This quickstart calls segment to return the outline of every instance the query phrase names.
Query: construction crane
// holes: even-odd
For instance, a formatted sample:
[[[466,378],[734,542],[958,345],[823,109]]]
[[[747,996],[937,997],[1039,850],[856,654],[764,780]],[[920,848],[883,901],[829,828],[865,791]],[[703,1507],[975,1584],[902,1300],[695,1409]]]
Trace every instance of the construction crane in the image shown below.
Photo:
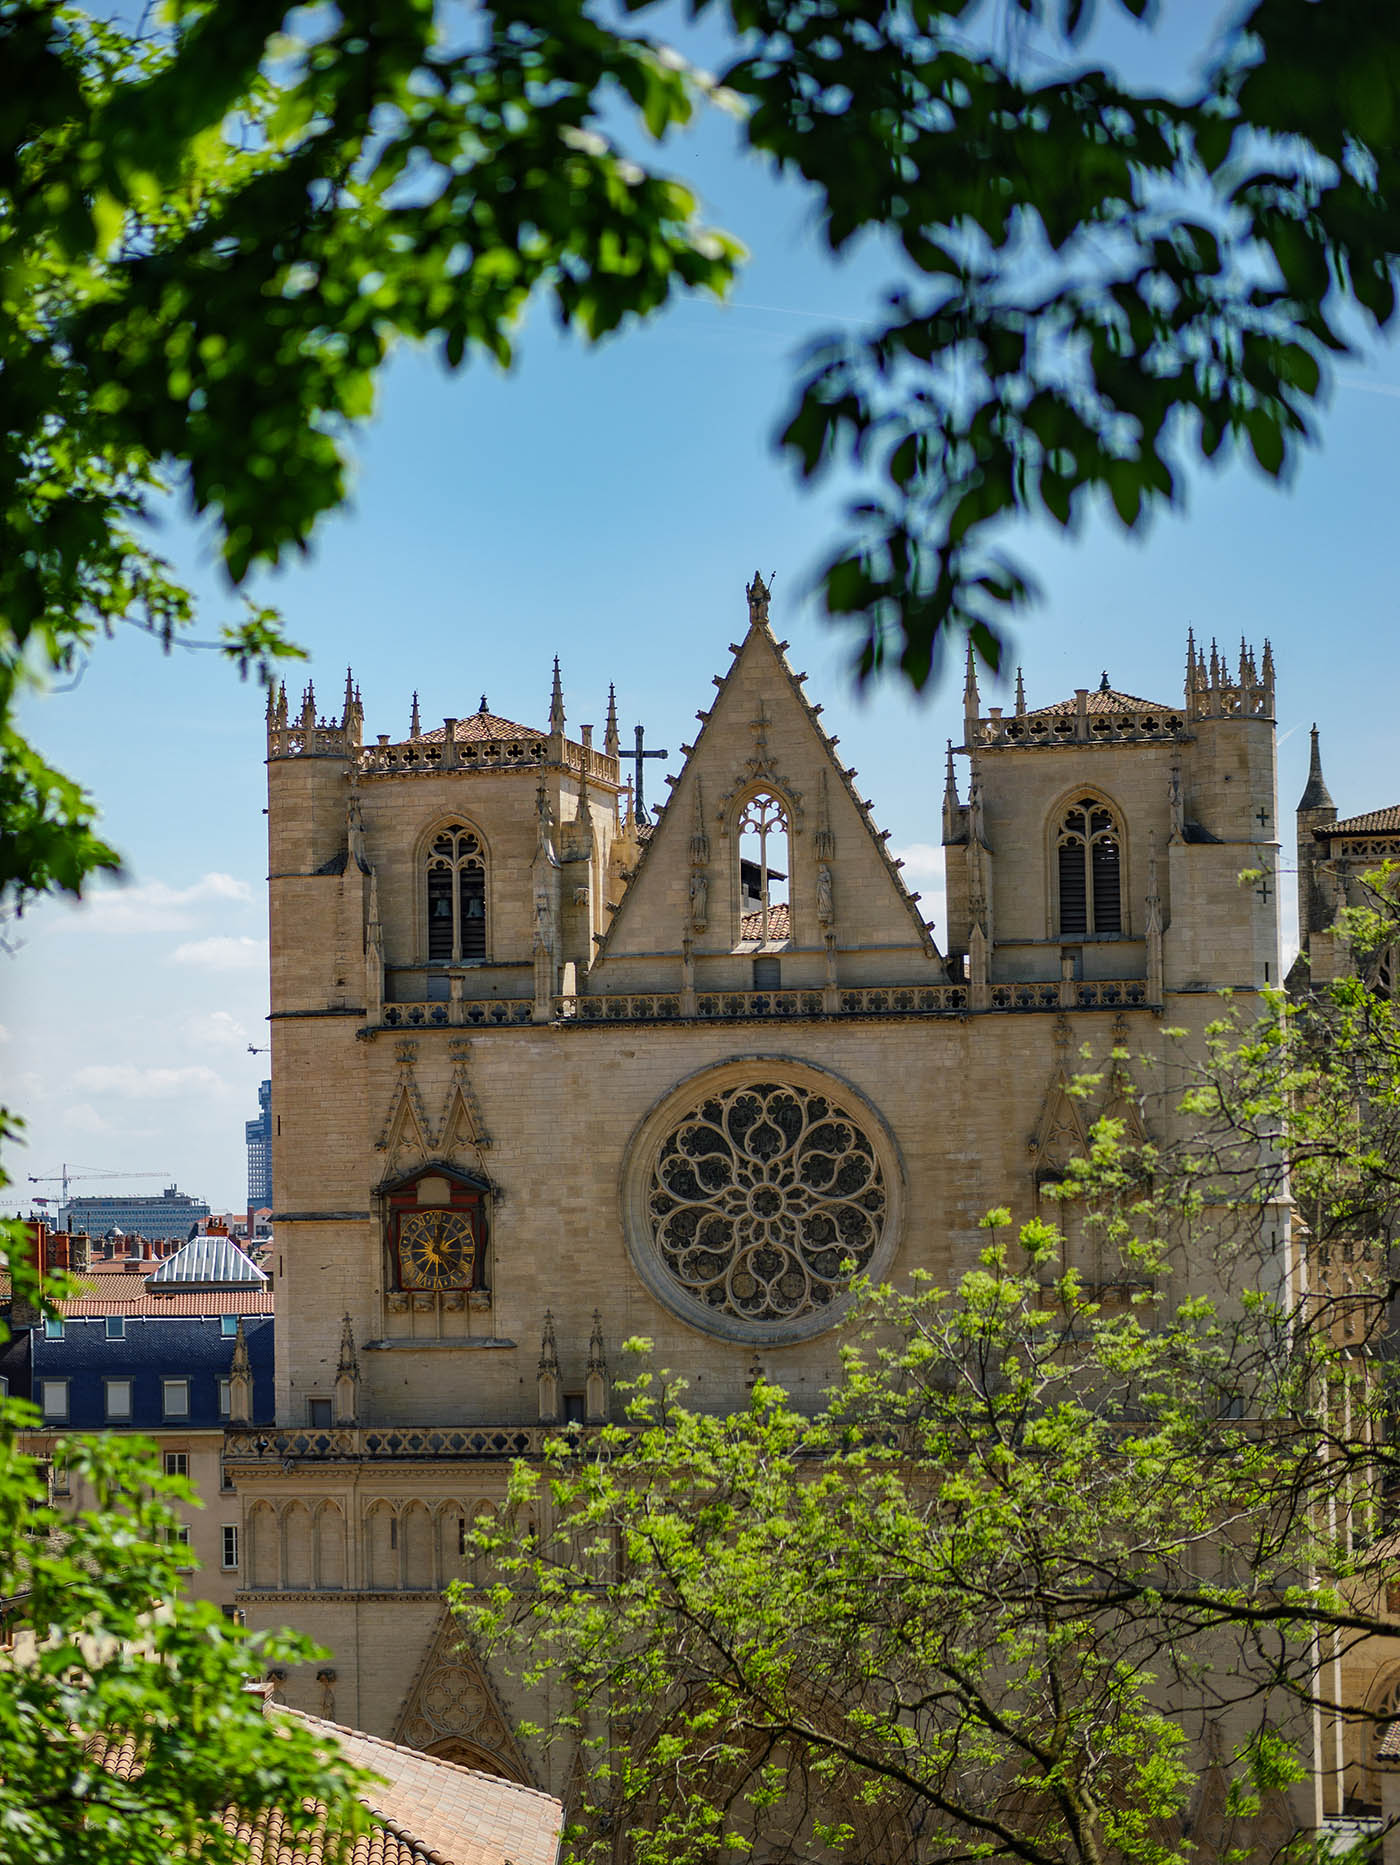
[[[170,1174],[159,1172],[126,1172],[76,1167],[71,1168],[65,1163],[58,1175],[28,1175],[29,1183],[56,1182],[61,1183],[61,1200],[55,1201],[51,1197],[35,1196],[32,1203],[45,1206],[58,1202],[61,1209],[67,1208],[69,1201],[69,1186],[71,1181],[82,1179],[111,1179],[160,1178],[169,1180]]]

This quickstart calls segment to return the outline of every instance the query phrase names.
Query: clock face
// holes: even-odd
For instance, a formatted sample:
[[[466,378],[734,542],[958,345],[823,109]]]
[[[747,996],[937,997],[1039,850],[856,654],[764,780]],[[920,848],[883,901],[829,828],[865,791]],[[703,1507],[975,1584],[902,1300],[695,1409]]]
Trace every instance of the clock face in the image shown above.
[[[473,1219],[467,1213],[445,1210],[407,1212],[399,1221],[398,1245],[401,1283],[405,1289],[432,1290],[467,1289],[473,1281],[476,1247]]]

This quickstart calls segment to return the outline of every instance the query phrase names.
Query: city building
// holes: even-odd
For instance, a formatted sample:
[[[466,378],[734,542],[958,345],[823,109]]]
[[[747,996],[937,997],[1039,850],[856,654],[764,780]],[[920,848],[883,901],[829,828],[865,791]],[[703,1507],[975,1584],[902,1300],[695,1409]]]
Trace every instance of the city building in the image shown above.
[[[248,1173],[248,1205],[250,1213],[261,1207],[271,1207],[273,1200],[271,1161],[272,1122],[271,1117],[271,1081],[263,1080],[258,1089],[259,1116],[245,1123]]]
[[[60,1302],[58,1316],[42,1318],[4,1291],[11,1337],[0,1350],[0,1372],[13,1396],[29,1399],[40,1409],[42,1428],[24,1436],[25,1447],[51,1464],[54,1494],[77,1510],[91,1503],[80,1482],[68,1473],[55,1442],[67,1432],[115,1431],[154,1439],[166,1471],[189,1479],[204,1507],[182,1506],[191,1558],[190,1592],[233,1613],[242,1578],[241,1516],[223,1453],[225,1427],[231,1416],[270,1424],[273,1413],[274,1332],[273,1299],[266,1277],[228,1237],[203,1237],[162,1259],[149,1252],[92,1265],[86,1239],[35,1226],[30,1231],[48,1267],[67,1269],[79,1279],[79,1293]]]
[[[1173,698],[1138,698],[1102,679],[1043,706],[984,707],[969,664],[962,746],[944,756],[911,740],[911,777],[928,785],[947,854],[948,926],[930,926],[770,623],[768,589],[754,577],[745,630],[655,821],[633,808],[612,694],[601,731],[568,732],[558,664],[543,726],[453,706],[365,742],[362,700],[350,678],[338,717],[274,694],[268,716],[274,1242],[279,1338],[275,1428],[229,1428],[247,1558],[239,1600],[253,1626],[293,1624],[333,1651],[343,1714],[372,1733],[563,1792],[569,1757],[516,1742],[517,1687],[460,1646],[440,1594],[465,1567],[465,1522],[501,1502],[512,1457],[536,1453],[556,1420],[591,1426],[620,1413],[610,1385],[623,1339],[643,1334],[703,1408],[743,1405],[756,1367],[813,1408],[837,1368],[851,1261],[875,1279],[926,1271],[945,1286],[978,1257],[988,1207],[1033,1215],[1060,1151],[1100,1110],[1068,1101],[1064,1083],[1087,1045],[1115,1108],[1138,1092],[1111,1052],[1160,1053],[1163,1026],[1201,1034],[1228,986],[1242,1005],[1279,979],[1274,664],[1242,645],[1237,664],[1187,643],[1185,683]],[[731,1197],[686,1188],[683,1136],[699,1122],[712,1130]],[[1312,1818],[1310,1789],[1269,1803],[1279,1836]],[[310,1666],[287,1677],[287,1700],[314,1713],[318,1686]],[[1293,1261],[1287,1210],[1268,1210],[1281,1264]],[[1169,1125],[1161,1100],[1143,1110],[1151,1131]]]
[[[83,1231],[96,1238],[116,1229],[154,1241],[184,1240],[197,1223],[210,1215],[210,1205],[171,1186],[158,1196],[119,1194],[85,1196],[71,1198],[60,1221],[70,1230]]]

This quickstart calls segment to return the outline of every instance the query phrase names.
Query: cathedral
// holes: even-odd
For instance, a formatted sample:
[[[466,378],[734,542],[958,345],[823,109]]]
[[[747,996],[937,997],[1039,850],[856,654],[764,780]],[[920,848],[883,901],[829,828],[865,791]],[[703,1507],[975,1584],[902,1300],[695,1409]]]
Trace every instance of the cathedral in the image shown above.
[[[554,1425],[615,1419],[621,1343],[641,1334],[707,1410],[743,1405],[757,1369],[814,1409],[836,1366],[851,1269],[898,1282],[920,1268],[945,1283],[976,1258],[983,1212],[1004,1203],[1022,1218],[1099,1111],[1064,1092],[1083,1055],[1165,1056],[1165,1028],[1204,1029],[1223,987],[1245,996],[1279,981],[1274,671],[1268,646],[1227,660],[1188,641],[1176,698],[1144,699],[1098,684],[1032,706],[1018,676],[1014,706],[985,708],[969,661],[962,746],[948,746],[941,812],[948,924],[929,924],[770,620],[768,589],[754,576],[742,630],[661,808],[638,807],[643,747],[624,753],[610,696],[603,731],[569,730],[557,664],[546,722],[527,726],[479,709],[368,737],[352,680],[338,718],[275,694],[268,715],[274,1244],[278,1350],[276,1427],[252,1427],[236,1380],[226,1458],[241,1499],[247,1623],[297,1626],[332,1655],[279,1681],[287,1702],[366,1731],[557,1791],[554,1757],[523,1752],[508,1684],[460,1646],[439,1595],[469,1564],[468,1523],[503,1497],[512,1459],[537,1453]],[[1105,1069],[1102,1096],[1137,1108],[1117,1068]]]

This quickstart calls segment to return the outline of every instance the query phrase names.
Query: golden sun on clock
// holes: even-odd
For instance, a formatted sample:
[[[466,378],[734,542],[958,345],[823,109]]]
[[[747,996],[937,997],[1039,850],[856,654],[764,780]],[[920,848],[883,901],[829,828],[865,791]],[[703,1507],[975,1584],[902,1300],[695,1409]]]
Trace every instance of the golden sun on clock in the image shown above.
[[[399,1220],[398,1249],[401,1286],[407,1289],[440,1291],[466,1289],[473,1283],[477,1242],[472,1217],[464,1212],[434,1210],[407,1213]]]

